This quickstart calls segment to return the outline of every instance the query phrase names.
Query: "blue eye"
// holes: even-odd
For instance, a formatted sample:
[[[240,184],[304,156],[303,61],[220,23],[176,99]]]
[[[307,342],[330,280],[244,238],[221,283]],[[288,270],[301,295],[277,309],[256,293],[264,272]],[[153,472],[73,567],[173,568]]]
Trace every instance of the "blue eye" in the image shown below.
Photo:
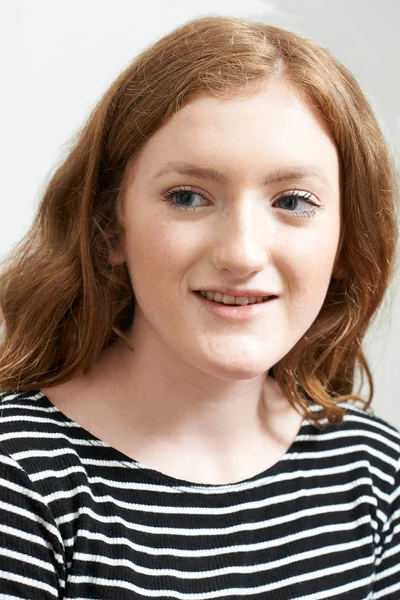
[[[294,217],[311,217],[315,215],[318,209],[323,209],[322,205],[318,204],[311,199],[313,195],[311,193],[298,190],[282,193],[278,198],[274,200],[274,204],[278,203],[283,204],[277,207]],[[194,206],[192,203],[196,196],[208,202],[207,198],[200,193],[189,187],[179,187],[169,191],[163,189],[161,192],[166,202],[173,208],[183,211],[190,209],[194,211],[201,206]],[[296,210],[300,202],[309,207],[305,210]]]
[[[285,192],[277,198],[274,202],[280,202],[284,199],[286,206],[280,207],[281,208],[292,215],[300,217],[304,216],[309,217],[316,215],[317,209],[321,209],[322,205],[318,204],[312,200],[312,194],[308,192],[303,192],[298,190],[294,190],[289,192]],[[297,208],[299,201],[308,206],[306,210],[299,211],[293,209]]]
[[[197,207],[191,205],[190,203],[194,196],[198,196],[207,202],[207,199],[201,194],[189,187],[181,187],[168,191],[162,189],[162,195],[169,205],[170,206],[182,210],[187,210],[191,208],[194,212]],[[177,197],[183,204],[178,204],[174,201]]]

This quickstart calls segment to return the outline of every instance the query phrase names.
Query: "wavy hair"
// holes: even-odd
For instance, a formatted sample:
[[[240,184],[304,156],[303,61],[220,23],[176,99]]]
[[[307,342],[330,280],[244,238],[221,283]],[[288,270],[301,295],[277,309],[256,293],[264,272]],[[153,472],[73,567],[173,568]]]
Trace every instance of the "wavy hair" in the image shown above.
[[[137,56],[108,89],[73,140],[66,158],[52,173],[30,230],[4,260],[0,277],[0,302],[2,337],[0,343],[0,391],[31,391],[56,385],[71,378],[78,369],[86,373],[101,351],[123,335],[133,320],[135,299],[126,264],[111,267],[108,258],[115,243],[124,236],[121,214],[125,172],[145,142],[199,91],[220,97],[257,93],[272,77],[290,86],[323,117],[337,146],[341,161],[341,187],[342,227],[339,259],[341,275],[331,280],[323,306],[305,336],[270,370],[294,407],[302,407],[311,422],[321,429],[321,415],[326,423],[342,423],[344,410],[337,402],[348,400],[360,401],[368,409],[373,395],[373,378],[361,346],[365,333],[381,304],[394,272],[397,237],[397,188],[394,160],[371,108],[354,76],[325,49],[297,34],[272,26],[242,19],[210,16],[191,20],[165,36]],[[356,367],[369,381],[369,397],[366,401],[353,391]],[[319,419],[311,409],[310,399],[320,406]]]

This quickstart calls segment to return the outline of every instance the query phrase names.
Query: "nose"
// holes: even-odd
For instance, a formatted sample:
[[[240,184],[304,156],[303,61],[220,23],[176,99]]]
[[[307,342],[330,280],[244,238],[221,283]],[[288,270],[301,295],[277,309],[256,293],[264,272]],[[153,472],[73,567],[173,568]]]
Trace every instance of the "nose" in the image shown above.
[[[229,206],[219,220],[215,228],[215,234],[213,238],[213,263],[215,268],[220,271],[229,271],[237,277],[243,277],[252,273],[264,270],[267,263],[270,259],[271,241],[268,231],[268,226],[266,217],[265,204],[254,198],[247,197]]]

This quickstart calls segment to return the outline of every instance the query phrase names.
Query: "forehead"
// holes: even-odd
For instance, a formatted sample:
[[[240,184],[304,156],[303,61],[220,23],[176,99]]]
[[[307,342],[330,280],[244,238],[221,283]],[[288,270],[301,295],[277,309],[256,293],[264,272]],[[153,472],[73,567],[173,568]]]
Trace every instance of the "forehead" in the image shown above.
[[[253,94],[228,96],[223,98],[214,96],[201,92],[192,97],[186,105],[172,116],[159,130],[160,134],[178,134],[181,129],[207,133],[213,130],[231,130],[232,134],[245,131],[250,127],[256,129],[262,141],[265,135],[270,136],[279,130],[284,133],[282,126],[291,125],[293,133],[305,125],[310,129],[326,135],[330,137],[329,130],[324,121],[317,111],[289,86],[282,83],[272,82],[265,85],[265,89]]]
[[[188,104],[176,113],[146,142],[138,157],[138,165],[154,176],[171,167],[171,163],[185,162],[202,168],[221,172],[220,183],[251,177],[268,176],[268,172],[288,169],[307,172],[319,171],[326,180],[333,182],[338,178],[339,164],[337,148],[322,117],[289,88],[283,85],[269,84],[263,91],[253,95],[218,98],[202,93],[191,99]]]

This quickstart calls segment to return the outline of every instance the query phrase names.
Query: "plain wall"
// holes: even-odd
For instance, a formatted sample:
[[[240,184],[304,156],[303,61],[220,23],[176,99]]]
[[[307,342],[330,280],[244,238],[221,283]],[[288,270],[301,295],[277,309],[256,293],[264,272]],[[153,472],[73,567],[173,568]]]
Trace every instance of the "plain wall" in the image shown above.
[[[0,156],[1,182],[0,257],[4,256],[29,228],[49,174],[65,153],[71,136],[80,128],[90,111],[109,85],[138,52],[172,29],[193,17],[217,14],[242,17],[284,27],[308,36],[328,49],[356,75],[372,105],[394,151],[400,157],[400,37],[397,32],[400,21],[400,2],[393,0],[278,0],[267,2],[260,0],[167,0],[148,0],[144,3],[132,0],[2,0],[0,7],[0,55],[3,86],[0,98],[1,132]],[[400,402],[397,387],[397,353],[400,348],[400,299],[398,273],[385,303],[368,335],[364,345],[376,383],[373,407],[377,415],[400,428]]]

